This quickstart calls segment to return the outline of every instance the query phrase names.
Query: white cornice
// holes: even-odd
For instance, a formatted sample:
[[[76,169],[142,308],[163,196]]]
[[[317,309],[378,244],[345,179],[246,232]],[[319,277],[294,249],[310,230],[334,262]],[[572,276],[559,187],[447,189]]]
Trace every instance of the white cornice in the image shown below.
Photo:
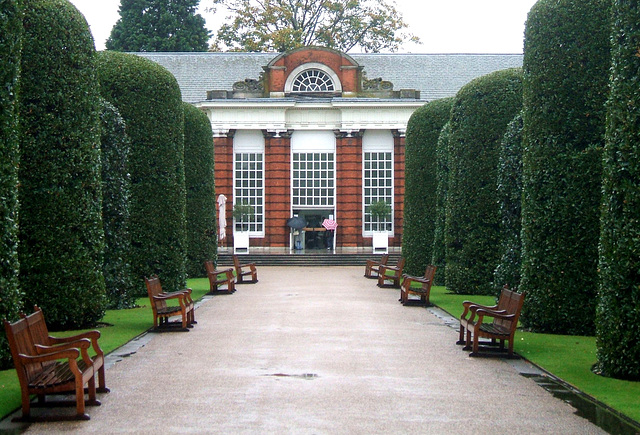
[[[220,134],[229,130],[347,130],[351,131],[371,129],[405,130],[410,117],[415,110],[425,104],[425,101],[409,100],[384,100],[366,99],[350,100],[332,99],[304,101],[296,100],[273,100],[266,99],[260,100],[212,100],[197,104],[207,115],[211,121],[212,129]]]

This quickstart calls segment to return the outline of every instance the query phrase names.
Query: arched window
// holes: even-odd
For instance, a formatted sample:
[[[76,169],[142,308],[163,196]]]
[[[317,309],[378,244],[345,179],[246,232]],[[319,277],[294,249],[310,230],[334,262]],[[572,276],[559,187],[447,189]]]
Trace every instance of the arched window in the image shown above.
[[[342,93],[342,87],[339,77],[332,69],[325,65],[317,62],[311,62],[297,67],[290,73],[285,82],[284,90],[287,95],[292,94],[311,94],[320,95],[324,94],[333,95]]]
[[[335,86],[333,81],[329,75],[318,69],[308,69],[299,74],[293,81],[292,90],[294,92],[331,92],[335,91]]]

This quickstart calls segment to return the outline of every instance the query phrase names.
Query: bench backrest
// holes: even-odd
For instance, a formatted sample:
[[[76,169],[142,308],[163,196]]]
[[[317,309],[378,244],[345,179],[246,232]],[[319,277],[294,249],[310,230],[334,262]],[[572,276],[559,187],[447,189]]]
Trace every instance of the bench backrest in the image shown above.
[[[503,288],[498,305],[498,310],[505,310],[507,314],[511,314],[515,315],[512,320],[504,319],[494,318],[494,324],[506,328],[513,331],[517,326],[521,309],[523,305],[525,293],[519,293]]]
[[[241,269],[241,265],[239,259],[237,255],[233,255],[234,267],[237,272],[239,272]]]
[[[155,313],[157,309],[161,309],[167,307],[166,301],[162,300],[154,300],[154,296],[158,296],[159,294],[163,293],[160,280],[156,274],[148,278],[145,278],[145,281],[151,305]]]
[[[380,259],[379,264],[382,265],[387,265],[388,260],[389,258],[389,254],[383,254]]]
[[[396,267],[399,269],[399,274],[402,274],[402,271],[404,267],[405,263],[405,260],[402,256],[402,258],[400,258],[398,262]]]
[[[428,265],[425,270],[424,278],[429,280],[431,284],[432,280],[433,281],[437,267],[437,266],[432,265]]]
[[[29,331],[29,326],[26,319],[23,318],[13,323],[4,321],[6,335],[18,377],[21,385],[26,386],[34,376],[42,371],[43,367],[43,363],[37,363],[23,364],[19,355],[33,356],[37,355],[34,344]]]
[[[214,261],[209,260],[207,261],[205,261],[205,268],[208,276],[209,276],[214,273],[215,269],[213,262]],[[234,261],[235,263],[235,259],[234,257]]]
[[[35,310],[32,314],[24,316],[24,318],[27,322],[33,343],[43,345],[50,345],[49,333],[44,317],[42,310],[36,306],[34,308]]]

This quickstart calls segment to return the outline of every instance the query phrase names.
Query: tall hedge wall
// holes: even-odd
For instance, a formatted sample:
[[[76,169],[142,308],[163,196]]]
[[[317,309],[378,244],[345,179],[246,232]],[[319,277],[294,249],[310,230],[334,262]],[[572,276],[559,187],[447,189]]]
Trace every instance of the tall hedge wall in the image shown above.
[[[593,332],[598,278],[597,272],[600,207],[601,203],[602,150],[604,138],[605,104],[608,92],[608,73],[610,66],[610,0],[540,0],[529,13],[525,34],[524,71],[524,94],[522,240],[523,248],[521,289],[528,293],[521,320],[528,328],[553,333],[585,334]]]
[[[448,98],[430,102],[414,112],[409,120],[406,133],[405,164],[405,189],[402,249],[403,255],[406,260],[405,268],[408,273],[414,275],[423,275],[426,267],[431,262],[432,256],[436,214],[436,202],[437,180],[435,176],[437,168],[437,144],[441,129],[448,120],[454,98]]]
[[[129,223],[129,212],[130,178],[128,170],[128,164],[131,142],[125,131],[125,123],[116,108],[110,103],[103,100],[101,116],[102,126],[101,142],[102,160],[102,179],[103,199],[102,208],[105,237],[105,258],[103,268],[109,309],[131,308],[135,303],[135,295],[133,289],[133,279],[129,262],[129,258],[131,251],[131,239],[128,227]]]
[[[130,214],[129,229],[132,241],[130,262],[135,280],[136,294],[142,296],[147,295],[143,277],[158,274],[166,291],[170,291],[185,285],[186,279],[185,265],[187,248],[186,233],[184,159],[184,117],[180,90],[174,77],[163,67],[147,59],[130,54],[105,51],[99,53],[97,69],[103,97],[117,107],[127,126],[127,132],[132,142],[129,164],[131,179]]]
[[[494,273],[494,282],[497,290],[501,288],[506,284],[512,289],[519,289],[521,262],[521,240],[520,235],[522,227],[521,222],[522,174],[522,137],[523,123],[522,116],[520,112],[509,125],[501,143],[498,170],[497,188],[500,211],[500,230],[501,238],[499,247],[500,259]]]
[[[188,253],[187,258],[187,274],[192,277],[206,276],[204,265],[205,260],[217,261],[217,240],[216,205],[214,175],[214,157],[213,138],[210,121],[204,113],[190,104],[184,103],[185,123],[185,174],[186,184]]]
[[[446,287],[455,293],[476,294],[494,294],[493,273],[499,259],[497,246],[500,240],[499,225],[500,219],[497,194],[497,173],[500,143],[508,124],[522,108],[522,71],[518,69],[509,69],[492,73],[476,79],[463,87],[456,96],[451,113],[451,132],[449,148],[449,177],[445,232],[446,254]]]
[[[103,316],[106,304],[104,280],[102,273],[102,256],[104,236],[101,217],[99,86],[96,75],[94,42],[84,17],[67,0],[31,0],[25,11],[20,86],[20,120],[21,134],[19,180],[19,199],[20,203],[19,242],[20,278],[27,309],[37,303],[42,309],[53,328],[72,328],[93,325]]]
[[[436,273],[434,279],[434,284],[440,286],[445,285],[446,267],[446,249],[444,236],[446,217],[446,210],[448,179],[448,166],[449,140],[451,132],[450,125],[448,121],[443,127],[438,138],[436,154],[436,165],[435,176],[437,184],[435,203],[435,212],[436,218],[435,223],[431,263],[437,266]]]
[[[17,248],[18,242],[17,216],[18,212],[17,190],[18,186],[18,154],[17,107],[18,79],[20,67],[20,52],[22,37],[22,5],[20,1],[0,1],[0,64],[0,133],[0,319],[6,318],[12,321],[16,319],[22,306],[22,296],[19,289],[18,278],[19,265]],[[0,370],[10,367],[11,359],[3,328],[0,332]]]
[[[600,243],[600,285],[596,321],[598,366],[605,375],[632,380],[640,381],[640,315],[640,254],[637,249],[640,238],[640,161],[640,103],[637,98],[640,87],[640,59],[637,52],[640,39],[640,8],[631,2],[615,0],[613,4],[613,63],[611,79],[611,91],[608,106],[604,155],[603,207]]]

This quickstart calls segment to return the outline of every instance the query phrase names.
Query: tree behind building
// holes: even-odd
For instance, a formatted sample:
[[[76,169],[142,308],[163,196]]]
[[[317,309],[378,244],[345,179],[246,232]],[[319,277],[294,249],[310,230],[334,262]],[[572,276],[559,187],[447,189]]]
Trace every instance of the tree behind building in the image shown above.
[[[345,52],[359,48],[365,52],[396,51],[406,40],[419,41],[417,37],[402,32],[407,28],[400,13],[390,4],[385,1],[359,0],[352,1],[334,0],[307,1],[303,0],[275,0],[268,2],[260,2],[253,0],[213,0],[214,4],[226,7],[231,14],[218,32],[211,50],[216,51],[283,52],[304,46],[322,46]]]
[[[106,43],[106,48],[110,50],[129,52],[189,52],[206,51],[208,47],[209,32],[205,27],[205,19],[200,15],[195,13],[200,0],[122,0],[119,11],[120,19],[116,22]]]

